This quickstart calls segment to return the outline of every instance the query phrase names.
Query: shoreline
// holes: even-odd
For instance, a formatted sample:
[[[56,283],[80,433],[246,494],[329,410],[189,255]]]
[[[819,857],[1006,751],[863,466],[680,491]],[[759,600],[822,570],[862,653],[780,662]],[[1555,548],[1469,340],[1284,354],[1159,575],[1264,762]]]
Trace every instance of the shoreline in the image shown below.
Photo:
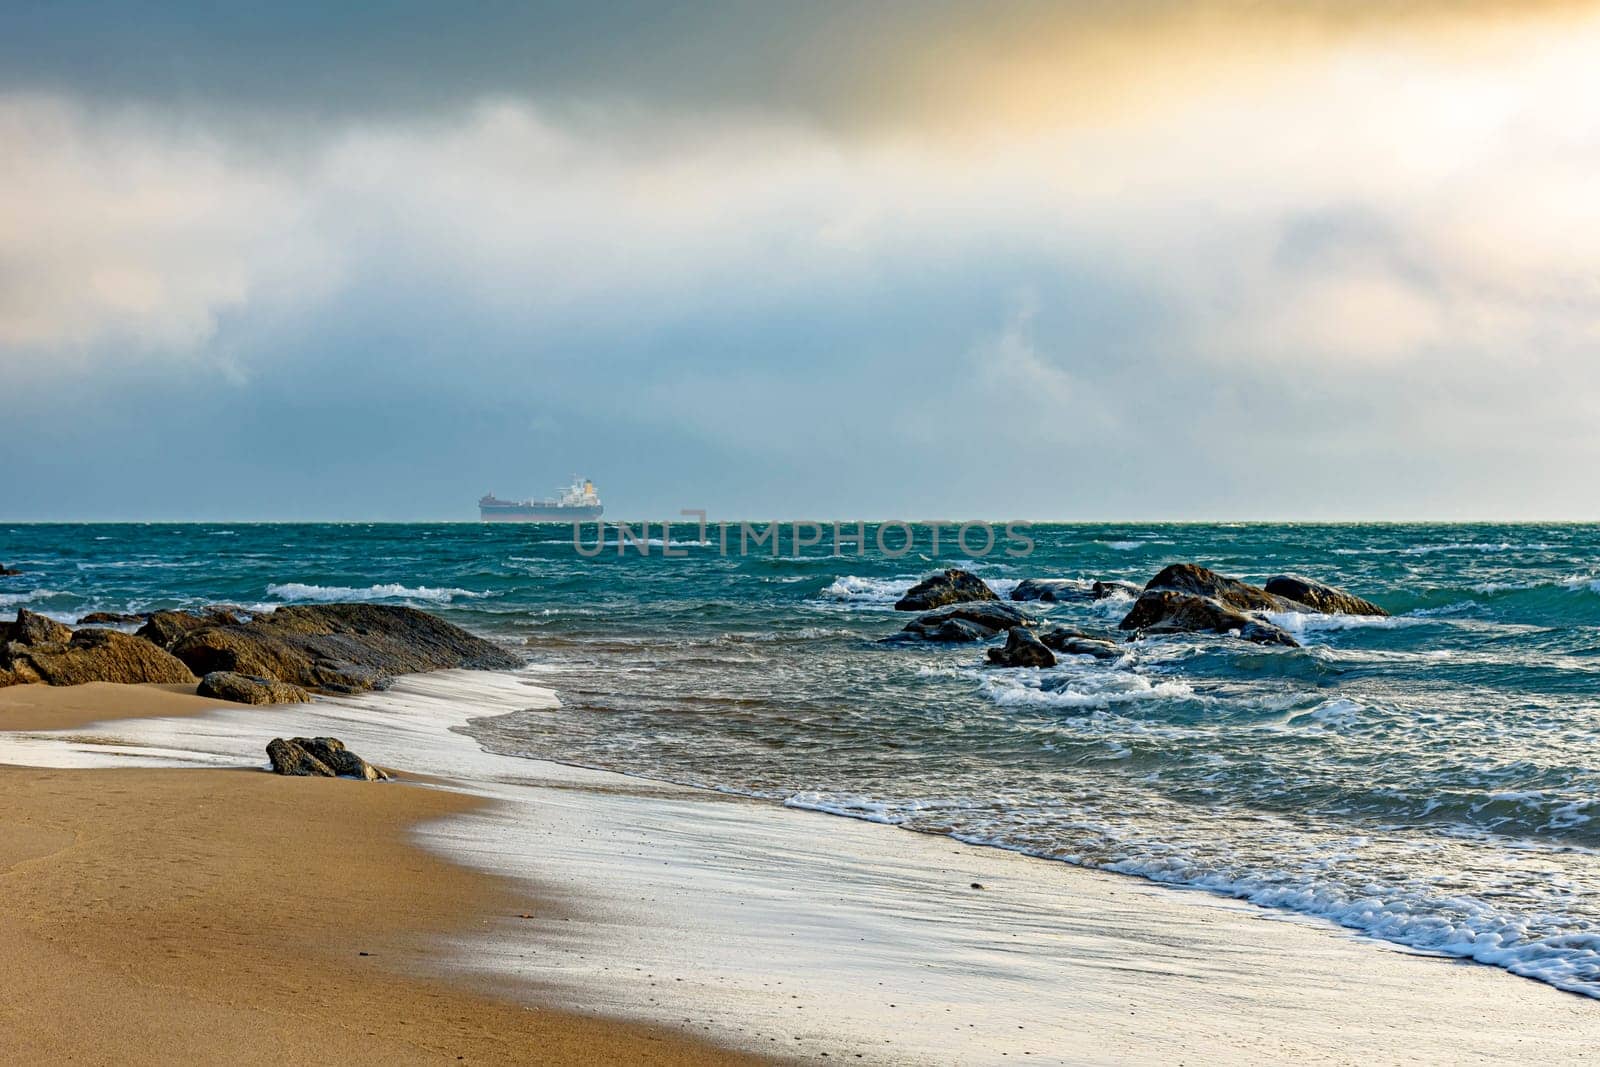
[[[923,1061],[1011,1055],[1074,1062],[1189,1054],[1257,1060],[1322,1057],[1351,1062],[1385,1056],[1537,1055],[1551,1061],[1577,1061],[1600,1037],[1600,1017],[1583,998],[1482,965],[1409,953],[1281,912],[938,837],[684,786],[487,753],[450,726],[531,702],[544,692],[524,677],[445,672],[403,679],[396,692],[267,709],[225,705],[180,718],[165,713],[174,693],[150,705],[157,718],[127,720],[84,735],[78,720],[54,735],[6,734],[0,759],[100,766],[129,763],[241,766],[275,733],[330,732],[373,761],[445,779],[446,789],[400,790],[470,799],[468,807],[438,811],[403,835],[437,863],[531,893],[545,907],[455,916],[425,958],[430,980],[567,1011],[577,1007],[660,1029],[686,1026],[727,1045],[773,1054]],[[397,787],[331,783],[348,797]],[[259,777],[291,791],[303,781]],[[1478,1020],[1469,1032],[1447,1022],[1458,1017]],[[883,988],[882,1003],[861,991]]]

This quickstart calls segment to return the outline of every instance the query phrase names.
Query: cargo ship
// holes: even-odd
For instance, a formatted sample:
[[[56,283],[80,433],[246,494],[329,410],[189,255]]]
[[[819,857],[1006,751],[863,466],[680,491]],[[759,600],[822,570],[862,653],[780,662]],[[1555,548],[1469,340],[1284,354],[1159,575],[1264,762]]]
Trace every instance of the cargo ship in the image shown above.
[[[592,481],[575,477],[572,484],[554,500],[531,500],[515,501],[503,500],[490,493],[480,498],[479,505],[481,522],[578,522],[599,520],[603,512],[603,507]]]

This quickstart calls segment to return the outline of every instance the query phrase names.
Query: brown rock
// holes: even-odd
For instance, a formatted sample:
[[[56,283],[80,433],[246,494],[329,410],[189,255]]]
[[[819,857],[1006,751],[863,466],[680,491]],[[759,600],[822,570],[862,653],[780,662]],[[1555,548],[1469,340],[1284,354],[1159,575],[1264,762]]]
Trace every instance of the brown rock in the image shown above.
[[[1195,564],[1184,563],[1168,566],[1146,584],[1145,590],[1168,590],[1211,599],[1239,611],[1282,611],[1305,610],[1305,606],[1272,594],[1261,588],[1225,576]]]
[[[15,675],[31,672],[41,681],[54,685],[73,685],[91,682],[144,683],[193,683],[195,677],[184,664],[169,653],[142,639],[115,630],[90,628],[71,633],[70,640],[27,645],[12,641],[6,648],[7,665]]]
[[[147,617],[142,614],[137,614],[99,611],[87,614],[78,618],[78,625],[120,625],[146,622]]]
[[[1257,643],[1298,647],[1298,642],[1284,630],[1270,623],[1250,616],[1214,598],[1167,590],[1153,590],[1143,594],[1119,625],[1123,629],[1139,630],[1143,633],[1207,632],[1222,634],[1236,633],[1242,638]]]
[[[291,776],[348,777],[370,781],[387,780],[392,776],[351,752],[338,739],[323,737],[310,738],[296,737],[291,739],[275,738],[267,746],[267,753],[274,773]]]
[[[894,605],[896,610],[926,611],[955,603],[998,600],[996,594],[979,578],[967,571],[951,568],[925,579],[914,586]]]
[[[219,671],[209,673],[202,678],[196,692],[201,696],[254,705],[306,702],[311,698],[306,690],[298,686],[265,678],[247,676],[232,672]]]
[[[1007,631],[1007,641],[1003,648],[989,648],[987,655],[988,662],[992,665],[1004,667],[1029,667],[1046,668],[1055,666],[1056,660],[1051,651],[1025,627],[1014,627]]]
[[[68,642],[72,636],[71,628],[37,613],[21,607],[14,622],[1,625],[10,627],[3,635],[4,640],[30,645]]]
[[[1266,592],[1304,604],[1320,613],[1377,616],[1389,616],[1389,612],[1374,603],[1334,587],[1297,575],[1280,575],[1269,579],[1264,586]]]

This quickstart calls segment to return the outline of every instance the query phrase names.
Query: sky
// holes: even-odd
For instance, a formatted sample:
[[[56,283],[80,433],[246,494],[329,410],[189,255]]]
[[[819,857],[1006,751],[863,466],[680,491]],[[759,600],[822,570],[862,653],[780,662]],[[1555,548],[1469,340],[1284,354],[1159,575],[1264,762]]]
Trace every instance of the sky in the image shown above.
[[[612,517],[661,519],[701,507],[715,518],[1340,519],[1600,519],[1600,29],[1600,3],[997,2],[240,5],[64,2],[8,5],[0,50],[0,520],[472,520],[478,495],[546,496],[576,472],[595,479]]]

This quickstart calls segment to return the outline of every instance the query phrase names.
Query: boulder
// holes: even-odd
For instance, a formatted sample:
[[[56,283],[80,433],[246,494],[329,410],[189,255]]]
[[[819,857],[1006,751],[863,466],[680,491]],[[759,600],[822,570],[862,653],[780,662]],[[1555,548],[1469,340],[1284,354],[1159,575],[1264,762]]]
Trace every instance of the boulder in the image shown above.
[[[990,648],[987,653],[987,660],[992,665],[1004,667],[1022,667],[1045,668],[1056,666],[1056,659],[1052,652],[1028,629],[1019,626],[1008,629],[1006,644],[1001,648]]]
[[[1078,600],[1086,600],[1090,598],[1091,583],[1078,579],[1031,578],[1021,581],[1012,591],[1009,598],[1014,601],[1033,601],[1054,602]]]
[[[0,625],[7,628],[0,638],[4,642],[16,642],[27,646],[69,642],[74,634],[70,627],[37,613],[21,607],[14,622]]]
[[[210,605],[202,609],[191,611],[158,611],[144,616],[145,624],[137,631],[137,635],[170,650],[177,641],[192,631],[210,626],[227,625],[243,625],[250,621],[251,615],[240,608],[230,605]]]
[[[1168,566],[1146,584],[1145,591],[1168,590],[1211,599],[1238,611],[1284,611],[1305,610],[1305,606],[1272,594],[1259,587],[1227,577],[1198,565],[1186,563]]]
[[[67,641],[55,640],[33,644],[11,641],[0,654],[0,664],[22,680],[41,681],[53,685],[74,685],[93,682],[136,683],[194,683],[195,677],[185,665],[171,654],[149,642],[116,630],[89,628],[71,632]]]
[[[1105,659],[1119,658],[1127,651],[1124,647],[1109,639],[1070,629],[1053,629],[1043,631],[1038,635],[1041,642],[1052,651],[1067,655],[1087,655]]]
[[[147,617],[143,614],[97,611],[81,616],[77,621],[77,625],[122,625],[138,623],[144,623]]]
[[[1369,601],[1334,587],[1297,575],[1277,575],[1265,582],[1265,592],[1307,605],[1319,613],[1376,616],[1389,616],[1390,612]]]
[[[1112,581],[1096,581],[1092,584],[1090,595],[1092,600],[1097,601],[1120,595],[1136,598],[1142,594],[1144,588],[1132,582],[1114,580]]]
[[[284,607],[241,624],[201,625],[181,634],[171,645],[171,652],[199,675],[222,671],[292,683],[307,689],[340,692],[361,692],[384,687],[394,675],[452,668],[512,669],[522,665],[522,657],[433,616],[413,608],[368,604],[328,604]]]
[[[1255,643],[1298,647],[1298,642],[1284,630],[1268,622],[1250,616],[1214,598],[1169,590],[1153,590],[1143,594],[1119,625],[1123,629],[1138,630],[1146,634],[1188,632],[1233,633]]]
[[[967,571],[956,569],[948,569],[916,584],[895,604],[895,610],[925,611],[957,603],[998,600],[996,594],[983,581]]]
[[[291,739],[275,738],[266,747],[273,773],[290,776],[347,777],[369,781],[386,780],[392,776],[351,752],[337,738],[321,737],[310,738],[296,737]]]
[[[298,686],[266,678],[254,677],[225,671],[207,673],[201,680],[196,692],[200,696],[253,705],[279,704],[309,701],[310,697],[306,690]]]
[[[1035,620],[1009,603],[995,600],[950,605],[920,616],[904,627],[901,634],[930,641],[972,641],[983,640],[1014,627],[1035,625]]]

